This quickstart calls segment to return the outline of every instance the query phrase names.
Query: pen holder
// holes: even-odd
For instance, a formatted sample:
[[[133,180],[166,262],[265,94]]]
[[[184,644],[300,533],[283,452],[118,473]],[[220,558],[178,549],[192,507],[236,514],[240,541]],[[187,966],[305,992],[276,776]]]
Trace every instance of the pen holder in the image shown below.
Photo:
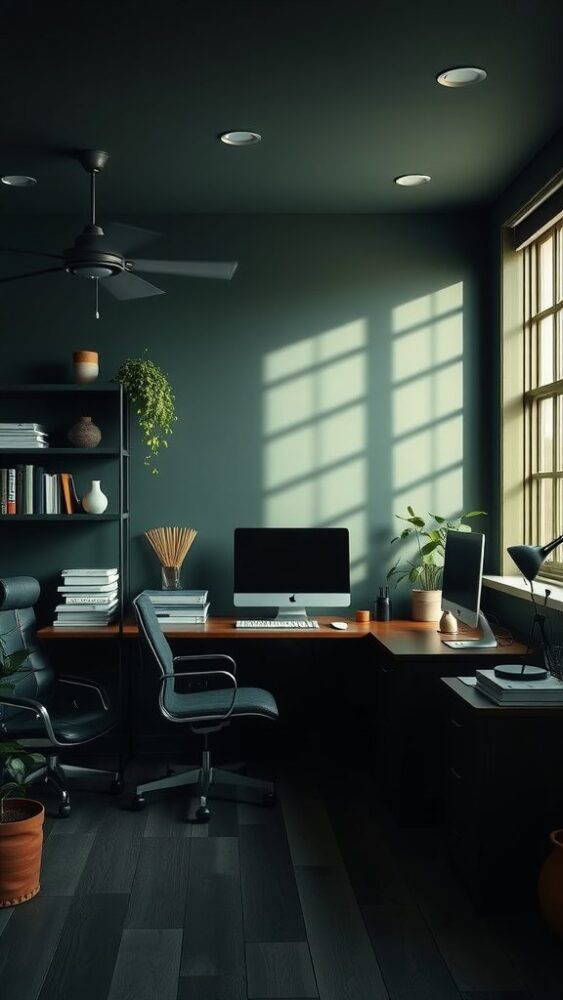
[[[390,599],[387,597],[378,597],[375,604],[375,617],[377,621],[390,621],[391,617],[391,610]]]

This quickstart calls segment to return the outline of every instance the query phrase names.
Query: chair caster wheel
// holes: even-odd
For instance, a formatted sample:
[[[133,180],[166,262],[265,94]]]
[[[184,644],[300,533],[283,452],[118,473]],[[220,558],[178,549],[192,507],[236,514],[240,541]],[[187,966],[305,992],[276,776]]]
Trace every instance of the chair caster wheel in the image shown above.
[[[59,818],[67,818],[71,812],[71,807],[69,802],[59,804],[58,813]]]
[[[263,805],[267,807],[271,807],[275,806],[277,800],[275,792],[269,792],[264,795],[263,800]]]
[[[115,778],[111,783],[110,788],[110,792],[115,795],[119,794],[123,791],[124,785],[124,781],[120,778]]]
[[[210,818],[210,811],[208,807],[204,806],[201,806],[196,810],[195,817],[196,822],[201,823],[207,823]]]
[[[132,803],[132,809],[135,811],[140,811],[144,809],[146,805],[146,800],[144,796],[139,794],[134,796]]]

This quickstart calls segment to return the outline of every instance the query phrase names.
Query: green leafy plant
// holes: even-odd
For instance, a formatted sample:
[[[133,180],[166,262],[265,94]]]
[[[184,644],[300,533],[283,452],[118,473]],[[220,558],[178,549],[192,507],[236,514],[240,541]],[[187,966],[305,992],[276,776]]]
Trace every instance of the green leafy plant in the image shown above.
[[[167,437],[173,433],[173,424],[177,419],[175,411],[175,398],[169,381],[163,370],[151,360],[145,357],[127,359],[120,367],[113,381],[120,383],[124,386],[132,403],[136,408],[139,425],[144,436],[148,452],[143,463],[150,468],[154,475],[159,471],[153,463],[158,456],[160,449],[168,447]]]
[[[6,801],[11,797],[25,795],[27,775],[43,761],[43,757],[38,754],[30,754],[17,742],[4,741],[0,743],[0,823],[5,822],[6,810]],[[22,672],[22,668],[30,653],[27,649],[20,650],[7,654],[5,638],[0,635],[0,691],[4,689],[13,690],[15,685],[11,678],[18,673]]]
[[[415,557],[402,565],[400,559],[392,566],[387,575],[387,580],[396,585],[406,578],[421,590],[439,590],[440,586],[445,552],[446,534],[448,530],[471,531],[471,527],[465,521],[480,516],[487,516],[485,511],[472,511],[462,514],[458,518],[450,519],[434,514],[429,514],[431,521],[427,522],[408,505],[407,510],[408,516],[394,515],[407,524],[400,534],[391,540],[392,545],[413,536],[416,538],[418,550]]]

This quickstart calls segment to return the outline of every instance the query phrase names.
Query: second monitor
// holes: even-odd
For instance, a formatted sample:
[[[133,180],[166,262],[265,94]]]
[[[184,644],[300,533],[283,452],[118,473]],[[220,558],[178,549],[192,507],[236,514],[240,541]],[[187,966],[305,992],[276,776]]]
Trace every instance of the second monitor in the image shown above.
[[[497,641],[480,607],[485,539],[485,535],[474,532],[454,531],[447,531],[443,574],[442,597],[442,609],[453,613],[457,620],[473,628],[481,627],[482,638],[466,640],[442,640],[444,644],[454,649],[469,648],[491,648],[497,646]]]
[[[349,533],[347,528],[237,528],[234,534],[234,606],[239,607],[276,607],[280,618],[306,618],[306,607],[347,607],[351,604],[350,584]]]

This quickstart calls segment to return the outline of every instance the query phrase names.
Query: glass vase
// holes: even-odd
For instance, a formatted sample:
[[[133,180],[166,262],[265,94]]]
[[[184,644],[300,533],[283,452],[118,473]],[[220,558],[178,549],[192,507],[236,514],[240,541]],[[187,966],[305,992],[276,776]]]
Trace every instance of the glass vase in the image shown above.
[[[164,590],[175,590],[182,589],[182,585],[180,573],[180,567],[174,566],[161,566],[161,588]]]

